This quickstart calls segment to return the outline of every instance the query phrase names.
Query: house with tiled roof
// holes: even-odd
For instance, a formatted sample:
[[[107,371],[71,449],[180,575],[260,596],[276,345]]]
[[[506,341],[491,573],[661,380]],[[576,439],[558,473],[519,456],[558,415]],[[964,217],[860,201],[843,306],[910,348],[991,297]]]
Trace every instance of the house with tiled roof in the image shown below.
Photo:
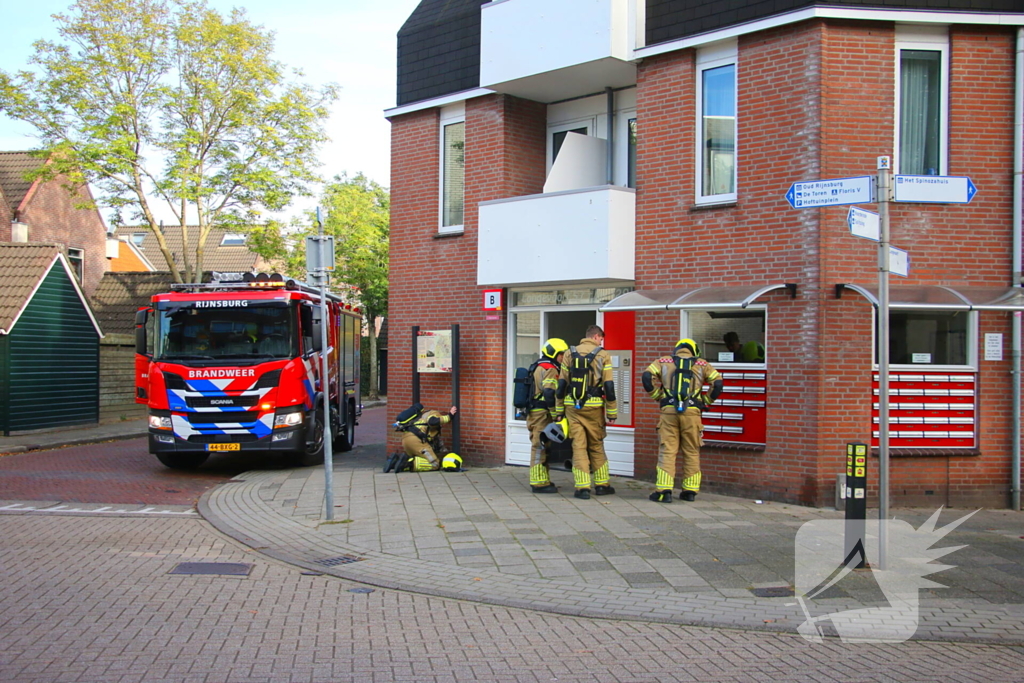
[[[7,436],[13,433],[97,422],[99,411],[99,342],[103,335],[72,265],[59,244],[0,242],[0,407],[0,433]]]
[[[212,228],[208,234],[204,244],[203,270],[223,272],[259,272],[267,269],[266,261],[248,248],[248,236],[243,232],[235,232],[221,228]],[[117,239],[127,241],[158,270],[164,271],[169,270],[166,260],[154,233],[145,226],[119,226],[113,233]],[[192,260],[199,241],[199,226],[188,226],[187,246],[182,237],[183,232],[180,226],[166,226],[162,228],[169,249],[178,267],[183,267],[186,250]]]
[[[116,239],[112,237],[108,242],[108,272],[152,272],[158,270],[140,248],[127,238]]]
[[[86,292],[92,293],[107,268],[106,253],[106,227],[98,209],[75,208],[80,204],[93,201],[88,185],[68,192],[68,178],[60,176],[50,180],[30,179],[30,175],[48,162],[34,153],[25,151],[0,152],[0,242],[50,243],[59,245]]]

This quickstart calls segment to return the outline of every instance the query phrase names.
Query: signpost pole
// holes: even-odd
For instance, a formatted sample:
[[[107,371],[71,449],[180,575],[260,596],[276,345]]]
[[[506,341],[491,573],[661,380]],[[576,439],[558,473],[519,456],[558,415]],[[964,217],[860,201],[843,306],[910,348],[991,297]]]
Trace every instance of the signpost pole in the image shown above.
[[[886,570],[887,556],[887,521],[889,514],[889,348],[890,327],[889,314],[890,226],[889,207],[891,196],[891,157],[879,156],[877,162],[877,201],[879,209],[880,237],[878,254],[879,268],[878,341],[879,409],[879,569]]]
[[[316,208],[319,242],[321,301],[321,389],[323,396],[323,443],[326,521],[334,521],[333,486],[333,456],[330,411],[329,338],[330,319],[327,304],[328,256],[325,252],[325,245],[329,242],[325,237],[320,207]],[[339,392],[343,389],[338,377]]]

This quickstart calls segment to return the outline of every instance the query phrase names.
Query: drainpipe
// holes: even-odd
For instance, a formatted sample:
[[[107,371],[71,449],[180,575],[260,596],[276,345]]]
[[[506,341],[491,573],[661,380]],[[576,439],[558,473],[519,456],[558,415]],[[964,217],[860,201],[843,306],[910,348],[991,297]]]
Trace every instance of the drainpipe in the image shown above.
[[[1015,78],[1014,144],[1013,222],[1012,257],[1012,286],[1021,287],[1022,253],[1022,202],[1022,171],[1024,167],[1024,96],[1024,29],[1018,27],[1015,60],[1016,71]],[[1021,510],[1021,420],[1022,406],[1021,375],[1022,313],[1016,310],[1012,320],[1012,371],[1013,421],[1011,489],[1013,510]]]
[[[614,185],[613,170],[613,160],[614,126],[613,122],[614,106],[614,90],[610,87],[605,88],[607,103],[607,143],[606,166],[606,185]]]

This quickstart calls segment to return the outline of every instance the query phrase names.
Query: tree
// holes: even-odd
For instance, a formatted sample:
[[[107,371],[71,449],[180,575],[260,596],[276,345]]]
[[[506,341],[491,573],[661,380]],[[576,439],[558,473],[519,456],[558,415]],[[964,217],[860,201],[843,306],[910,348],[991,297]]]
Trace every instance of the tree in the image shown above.
[[[389,230],[390,196],[387,190],[361,174],[350,179],[344,174],[336,177],[325,189],[321,203],[325,234],[335,236],[336,268],[332,278],[356,289],[360,306],[369,334],[370,373],[368,399],[378,398],[377,319],[386,316],[388,310]],[[288,269],[292,275],[301,275],[305,268],[305,236],[317,231],[311,227],[303,230],[298,234]]]
[[[211,229],[222,226],[238,233],[259,220],[261,210],[277,211],[286,207],[295,195],[309,195],[308,183],[315,180],[316,151],[327,138],[322,125],[337,94],[334,85],[319,89],[286,80],[286,66],[272,59],[273,34],[247,20],[244,10],[234,9],[226,19],[201,0],[79,0],[66,15],[54,15],[62,42],[37,41],[30,62],[38,68],[13,75],[0,70],[0,111],[34,126],[52,162],[38,173],[52,176],[65,175],[78,184],[89,182],[97,191],[97,204],[115,209],[114,222],[123,222],[123,211],[152,230],[176,282],[197,281],[202,272],[203,246]],[[175,262],[153,208],[162,203],[174,214],[185,245],[197,244],[194,250],[184,250],[182,265]],[[198,241],[189,241],[189,225],[198,225]]]

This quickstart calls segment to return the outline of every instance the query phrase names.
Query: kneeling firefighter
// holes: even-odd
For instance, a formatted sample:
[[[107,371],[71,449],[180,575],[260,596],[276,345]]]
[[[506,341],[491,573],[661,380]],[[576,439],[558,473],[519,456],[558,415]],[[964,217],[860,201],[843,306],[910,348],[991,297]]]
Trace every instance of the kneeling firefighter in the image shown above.
[[[446,451],[440,438],[442,426],[450,422],[457,412],[457,408],[453,405],[445,415],[435,410],[423,410],[421,403],[416,405],[400,414],[395,428],[405,432],[402,442],[404,453],[397,453],[392,456],[384,472],[390,472],[393,468],[396,472],[409,471],[434,471],[439,469],[442,463],[439,454],[444,455]]]
[[[701,477],[699,456],[703,426],[701,416],[723,391],[722,375],[709,363],[700,357],[698,344],[692,339],[681,339],[676,344],[673,355],[660,358],[651,363],[642,374],[642,382],[645,389],[660,404],[660,415],[658,428],[659,442],[656,489],[650,496],[650,501],[671,503],[676,469],[676,455],[681,450],[683,459],[681,500],[693,501],[700,487]],[[709,384],[710,390],[706,395],[702,387]]]

